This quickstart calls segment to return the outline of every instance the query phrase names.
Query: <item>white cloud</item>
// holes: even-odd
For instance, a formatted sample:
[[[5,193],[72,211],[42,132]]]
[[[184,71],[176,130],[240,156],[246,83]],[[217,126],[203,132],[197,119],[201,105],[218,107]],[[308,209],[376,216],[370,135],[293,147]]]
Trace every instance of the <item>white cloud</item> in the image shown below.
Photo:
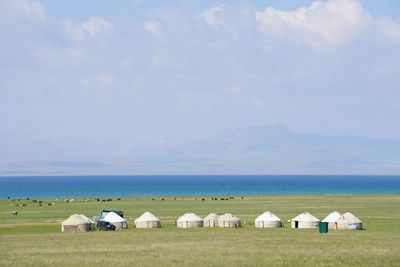
[[[259,108],[264,108],[265,106],[265,105],[264,101],[258,98],[254,98],[252,101],[252,102],[255,107],[261,109]]]
[[[161,31],[161,26],[157,21],[153,20],[149,21],[147,21],[143,26],[146,32],[147,32],[154,35],[159,38],[162,38],[163,36],[162,29]]]
[[[0,0],[0,17],[4,17],[11,18],[15,20],[22,19],[33,19],[41,21],[45,21],[46,18],[44,9],[40,3],[36,1],[24,0]]]
[[[224,22],[218,17],[218,14],[224,12],[225,10],[224,6],[216,6],[211,8],[210,8],[205,11],[201,14],[201,16],[207,24],[208,24],[213,27],[224,26]]]
[[[102,18],[98,17],[90,17],[88,20],[80,24],[74,23],[75,22],[65,20],[61,22],[61,27],[66,34],[71,38],[76,41],[83,41],[89,38],[96,38],[99,34],[108,30],[112,28],[112,23]]]
[[[92,37],[96,37],[96,35],[102,31],[107,29],[111,27],[112,24],[109,22],[101,18],[97,17],[90,17],[89,20],[81,24],[81,30]]]
[[[334,45],[342,43],[353,34],[358,31],[369,21],[369,17],[358,0],[332,0],[325,2],[315,1],[308,7],[302,7],[292,11],[284,11],[269,7],[263,11],[256,11],[256,18],[260,30],[264,32],[274,33],[280,36],[286,37],[293,41],[299,42],[314,47],[320,47],[326,45]]]
[[[380,29],[387,38],[394,41],[400,42],[400,23],[394,21],[386,18],[378,22],[378,25]]]

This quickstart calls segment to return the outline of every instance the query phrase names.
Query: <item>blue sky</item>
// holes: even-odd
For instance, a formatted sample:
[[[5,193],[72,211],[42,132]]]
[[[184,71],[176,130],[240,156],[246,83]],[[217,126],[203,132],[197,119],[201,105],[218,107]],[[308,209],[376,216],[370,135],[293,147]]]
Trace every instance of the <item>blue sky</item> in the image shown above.
[[[135,139],[179,143],[200,139],[236,126],[282,124],[300,133],[344,134],[377,137],[400,138],[400,6],[399,1],[359,1],[355,0],[309,1],[127,1],[51,1],[9,0],[0,2],[0,120],[3,143],[11,136],[48,140],[100,138],[110,140]]]

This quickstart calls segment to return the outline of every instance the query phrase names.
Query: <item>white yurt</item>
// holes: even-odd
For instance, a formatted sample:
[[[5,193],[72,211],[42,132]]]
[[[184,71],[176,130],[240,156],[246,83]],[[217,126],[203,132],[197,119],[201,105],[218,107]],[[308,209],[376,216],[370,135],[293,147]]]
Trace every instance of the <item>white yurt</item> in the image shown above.
[[[356,217],[356,216],[349,212],[345,212],[337,221],[337,229],[342,230],[358,230],[362,229],[363,225],[362,226],[362,221]]]
[[[78,214],[74,214],[69,217],[69,218],[62,222],[61,227],[61,231],[64,232],[84,232],[91,231],[95,229],[93,224],[86,216]]]
[[[304,212],[295,217],[291,220],[291,227],[294,228],[318,228],[318,227],[320,220],[311,214],[307,212]]]
[[[274,214],[269,211],[267,211],[262,214],[255,219],[255,227],[258,228],[277,228],[282,227],[282,220]]]
[[[218,215],[214,213],[211,213],[205,217],[203,221],[203,226],[206,227],[217,227],[218,225],[219,215]]]
[[[180,228],[191,228],[202,227],[203,225],[203,219],[193,213],[187,213],[183,215],[177,220],[177,227]]]
[[[239,227],[241,226],[241,222],[240,219],[231,213],[225,213],[225,214],[220,216],[218,222],[218,226],[224,228],[234,228]]]
[[[106,221],[111,223],[114,224],[117,229],[123,229],[128,228],[127,221],[114,212],[109,212],[102,220],[102,221]]]
[[[150,212],[145,212],[138,218],[134,221],[135,227],[138,228],[160,228],[161,226],[160,220]]]
[[[328,228],[333,229],[337,229],[337,220],[343,215],[335,210],[326,216],[322,221],[323,222],[327,222],[328,224]]]

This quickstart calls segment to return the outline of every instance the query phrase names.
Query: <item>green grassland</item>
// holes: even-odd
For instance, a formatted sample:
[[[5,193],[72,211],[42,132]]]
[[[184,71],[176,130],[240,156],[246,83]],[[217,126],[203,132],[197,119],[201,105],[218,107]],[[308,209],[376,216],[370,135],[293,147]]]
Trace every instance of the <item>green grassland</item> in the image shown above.
[[[123,198],[119,202],[114,197],[112,202],[99,202],[93,199],[86,203],[83,199],[67,203],[62,200],[43,200],[42,207],[30,200],[13,201],[9,200],[0,200],[0,266],[82,266],[86,265],[113,266],[339,266],[400,266],[400,195],[334,195],[328,196],[246,196],[242,199],[240,195],[231,200],[214,200],[207,196],[203,202],[201,197],[166,197],[164,201],[159,198],[146,197],[140,198]],[[81,213],[90,217],[99,213],[104,208],[112,208],[124,210],[130,228],[113,232],[61,233],[59,223],[73,213]],[[304,211],[308,211],[321,219],[334,210],[342,212],[350,211],[363,220],[365,230],[355,231],[331,231],[327,234],[320,234],[314,229],[291,229],[287,220]],[[179,229],[174,226],[174,221],[185,212],[194,212],[200,216],[205,216],[211,212],[219,213],[232,212],[242,219],[243,227],[236,229],[208,228],[188,229]],[[272,211],[285,222],[285,229],[258,229],[254,227],[254,220],[258,215],[267,210]],[[163,227],[159,229],[133,229],[133,220],[145,211],[150,211],[160,218]],[[18,216],[12,216],[11,211],[19,211]]]

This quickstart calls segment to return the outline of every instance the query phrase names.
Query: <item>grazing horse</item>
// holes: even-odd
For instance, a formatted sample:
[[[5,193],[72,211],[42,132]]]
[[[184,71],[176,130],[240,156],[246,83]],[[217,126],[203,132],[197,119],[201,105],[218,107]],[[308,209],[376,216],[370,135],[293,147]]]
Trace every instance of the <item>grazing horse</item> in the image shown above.
[[[11,214],[13,216],[17,216],[18,215],[18,211],[12,211]]]

